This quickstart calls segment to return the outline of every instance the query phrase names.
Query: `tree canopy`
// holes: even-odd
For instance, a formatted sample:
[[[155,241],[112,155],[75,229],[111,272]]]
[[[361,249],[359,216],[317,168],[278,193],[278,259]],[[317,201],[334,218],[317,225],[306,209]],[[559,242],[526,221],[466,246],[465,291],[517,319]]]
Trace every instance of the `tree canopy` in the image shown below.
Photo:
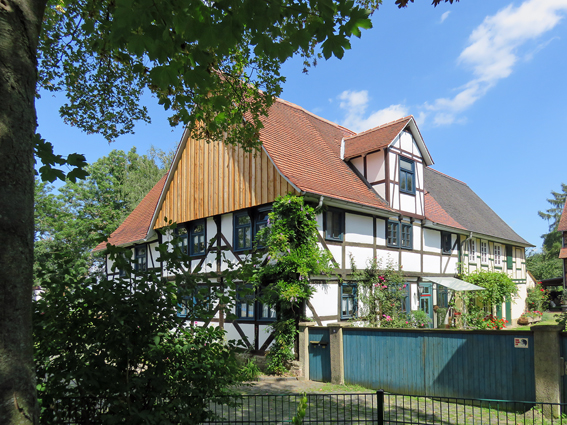
[[[307,61],[334,56],[341,58],[350,45],[349,37],[361,35],[361,30],[371,26],[369,15],[381,0],[365,0],[357,3],[351,0],[308,0],[258,2],[253,0],[188,0],[183,2],[164,0],[157,3],[151,0],[3,0],[0,9],[0,163],[0,237],[4,244],[0,261],[5,276],[0,284],[0,353],[0,415],[7,424],[36,423],[39,414],[36,402],[31,332],[31,294],[33,278],[34,210],[34,153],[45,163],[42,176],[63,178],[62,173],[48,172],[53,165],[72,165],[71,178],[81,177],[85,159],[75,154],[65,158],[54,155],[50,144],[37,135],[34,101],[40,89],[64,92],[69,101],[60,111],[66,122],[89,132],[98,132],[110,140],[132,131],[136,120],[150,120],[147,111],[139,102],[142,91],[148,88],[171,113],[171,124],[184,123],[198,136],[240,144],[249,150],[257,146],[262,116],[279,93],[284,78],[280,73],[280,65],[295,54],[303,55]],[[399,7],[407,5],[408,0],[397,0]]]

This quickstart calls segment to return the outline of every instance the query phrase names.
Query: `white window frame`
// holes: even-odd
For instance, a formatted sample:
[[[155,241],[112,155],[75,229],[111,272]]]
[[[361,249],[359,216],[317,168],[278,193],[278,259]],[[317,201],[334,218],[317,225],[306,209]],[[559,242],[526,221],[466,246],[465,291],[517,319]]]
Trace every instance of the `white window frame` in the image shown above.
[[[488,262],[488,242],[484,241],[481,241],[480,243],[481,263],[485,264],[486,263]]]
[[[469,242],[469,262],[475,262],[476,264],[476,241],[475,239],[471,239]]]
[[[494,265],[497,266],[502,266],[502,256],[501,258],[502,250],[501,245],[497,244],[494,244]]]

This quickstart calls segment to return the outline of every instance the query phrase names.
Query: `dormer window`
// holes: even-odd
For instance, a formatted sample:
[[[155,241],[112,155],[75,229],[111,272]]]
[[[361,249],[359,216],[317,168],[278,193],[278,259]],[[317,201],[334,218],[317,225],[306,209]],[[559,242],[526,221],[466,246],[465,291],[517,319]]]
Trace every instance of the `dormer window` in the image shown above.
[[[415,194],[415,163],[411,160],[403,157],[399,157],[399,163],[400,171],[399,169],[400,183],[400,192],[410,194]]]

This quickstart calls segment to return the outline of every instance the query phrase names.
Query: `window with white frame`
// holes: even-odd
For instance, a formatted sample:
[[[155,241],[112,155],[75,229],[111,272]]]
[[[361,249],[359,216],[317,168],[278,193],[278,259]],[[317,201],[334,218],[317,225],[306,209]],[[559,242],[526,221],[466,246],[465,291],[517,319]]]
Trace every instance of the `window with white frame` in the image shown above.
[[[483,241],[482,240],[480,244],[481,252],[481,263],[487,263],[488,261],[488,243]]]
[[[497,244],[495,244],[494,247],[494,265],[497,266],[501,266],[502,264],[502,260],[501,256],[502,254],[502,250],[501,245]]]
[[[469,262],[476,262],[476,241],[475,239],[471,239],[469,242]]]

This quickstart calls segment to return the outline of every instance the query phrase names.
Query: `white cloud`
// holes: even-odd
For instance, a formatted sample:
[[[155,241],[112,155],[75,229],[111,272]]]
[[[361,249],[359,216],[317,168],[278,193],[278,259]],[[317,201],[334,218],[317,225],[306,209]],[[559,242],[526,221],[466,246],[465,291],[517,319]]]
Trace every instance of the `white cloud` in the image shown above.
[[[369,116],[365,117],[366,111],[369,101],[368,91],[364,90],[360,91],[344,91],[338,97],[340,101],[340,107],[346,111],[345,119],[340,123],[344,126],[356,132],[360,132],[403,117],[409,115],[407,107],[400,104],[396,105],[392,105],[388,107],[371,113]]]
[[[433,122],[439,125],[446,125],[459,121],[455,116],[471,106],[500,80],[509,77],[519,59],[530,60],[536,52],[545,47],[551,40],[540,44],[536,50],[522,54],[521,49],[526,43],[540,37],[552,29],[563,19],[563,15],[567,9],[567,0],[528,0],[517,7],[510,5],[491,16],[486,17],[482,23],[469,35],[469,44],[460,54],[458,62],[468,67],[473,71],[474,78],[462,87],[456,96],[452,98],[441,98],[436,100],[431,104],[426,104],[425,108],[436,113]]]
[[[449,11],[447,11],[442,14],[440,19],[440,23],[443,23],[448,17],[451,12]]]

